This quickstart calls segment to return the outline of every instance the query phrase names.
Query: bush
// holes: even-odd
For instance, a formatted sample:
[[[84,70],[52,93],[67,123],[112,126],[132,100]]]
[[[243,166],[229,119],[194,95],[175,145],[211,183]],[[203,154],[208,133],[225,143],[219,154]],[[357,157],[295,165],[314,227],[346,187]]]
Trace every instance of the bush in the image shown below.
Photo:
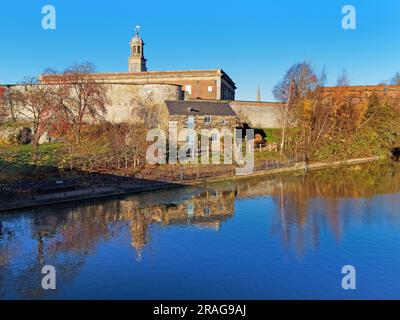
[[[148,144],[146,140],[146,132],[145,127],[141,124],[121,124],[101,123],[103,124],[87,126],[83,132],[80,143],[76,144],[71,141],[65,144],[63,150],[61,150],[61,165],[64,169],[68,167],[87,171],[102,171],[119,170],[132,171],[144,164]]]

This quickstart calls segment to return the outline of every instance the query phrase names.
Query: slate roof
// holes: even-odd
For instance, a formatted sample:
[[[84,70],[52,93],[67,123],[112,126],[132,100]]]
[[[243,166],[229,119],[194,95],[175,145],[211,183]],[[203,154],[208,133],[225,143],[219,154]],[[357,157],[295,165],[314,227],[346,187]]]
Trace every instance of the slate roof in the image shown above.
[[[182,100],[175,101],[166,101],[167,108],[170,115],[184,115],[215,116],[236,116],[236,114],[231,107],[227,102],[208,101]]]

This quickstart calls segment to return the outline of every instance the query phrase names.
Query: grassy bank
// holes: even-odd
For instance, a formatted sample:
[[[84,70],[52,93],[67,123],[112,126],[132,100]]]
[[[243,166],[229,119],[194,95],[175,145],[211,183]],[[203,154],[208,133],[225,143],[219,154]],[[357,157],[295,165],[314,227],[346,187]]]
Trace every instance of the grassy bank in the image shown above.
[[[34,161],[34,149],[32,145],[17,145],[0,147],[0,183],[13,182],[22,179],[33,179],[36,177],[43,177],[43,175],[50,175],[58,171],[58,153],[62,145],[58,143],[54,143],[52,144],[44,144],[39,147],[37,161]]]

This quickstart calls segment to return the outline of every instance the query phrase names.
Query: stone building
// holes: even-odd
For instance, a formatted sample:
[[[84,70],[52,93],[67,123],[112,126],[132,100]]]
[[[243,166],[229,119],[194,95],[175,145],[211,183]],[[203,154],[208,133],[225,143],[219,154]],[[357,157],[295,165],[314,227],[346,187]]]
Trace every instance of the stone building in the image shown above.
[[[234,100],[236,87],[234,83],[228,75],[222,69],[216,69],[212,70],[200,70],[178,71],[148,71],[138,72],[116,73],[98,73],[91,75],[95,80],[100,82],[112,84],[123,84],[138,85],[151,84],[155,85],[159,84],[176,85],[181,86],[184,99],[198,99],[221,100]]]
[[[200,131],[204,129],[208,130],[212,129],[216,129],[220,131],[227,129],[233,130],[239,125],[236,114],[228,103],[223,101],[173,101],[166,101],[166,105],[168,114],[168,121],[176,121],[178,130],[185,129],[193,129],[200,134]]]
[[[144,42],[140,35],[137,26],[135,35],[130,42],[130,55],[128,59],[128,72],[116,73],[97,73],[92,76],[98,81],[113,84],[136,84],[140,85],[147,84],[159,84],[178,85],[182,87],[182,91],[185,99],[204,99],[227,100],[235,100],[235,95],[236,85],[232,80],[222,69],[202,70],[172,71],[147,71],[147,61],[144,55]]]
[[[222,69],[198,70],[159,71],[148,71],[147,61],[145,57],[144,42],[137,27],[135,33],[130,42],[130,54],[128,58],[128,71],[115,73],[97,73],[90,75],[93,79],[104,84],[110,101],[107,107],[107,119],[113,122],[135,122],[141,118],[140,110],[151,104],[161,113],[165,110],[165,106],[174,106],[173,109],[179,106],[181,114],[170,114],[170,118],[178,118],[182,125],[188,121],[188,116],[193,116],[198,129],[206,124],[202,123],[207,115],[219,122],[213,124],[219,126],[226,120],[228,127],[234,127],[232,111],[239,118],[240,122],[249,124],[255,128],[282,128],[282,103],[255,101],[241,101],[235,100],[236,84]],[[400,100],[400,85],[379,85],[375,86],[321,87],[322,95],[328,100],[337,94],[344,95],[354,103],[364,102],[373,94],[393,100]],[[199,102],[194,109],[199,108],[201,113],[208,108],[213,112],[209,115],[192,113],[187,115],[188,105],[181,101],[190,101],[189,107]],[[50,84],[45,75],[41,80],[43,84]],[[258,89],[257,100],[261,100],[261,93]],[[229,106],[229,114],[224,114],[224,110],[228,110]],[[206,101],[205,105],[198,101]]]
[[[232,80],[222,69],[202,70],[156,71],[148,71],[147,66],[147,61],[144,54],[144,42],[140,35],[137,27],[136,32],[130,43],[130,55],[128,59],[128,72],[110,73],[96,73],[89,75],[92,79],[103,84],[107,91],[107,95],[109,99],[106,118],[113,122],[134,122],[140,119],[141,109],[150,105],[162,114],[166,101],[174,100],[178,101],[183,100],[206,100],[210,101],[235,100],[235,95],[236,85]],[[55,75],[41,77],[42,83],[51,84]]]
[[[186,141],[178,142],[178,147],[185,144],[187,147],[187,157],[192,158],[196,155],[196,149],[201,153],[209,151],[210,145],[206,146],[202,145],[202,137],[207,137],[211,144],[211,148],[215,147],[219,151],[219,146],[212,143],[220,140],[227,133],[233,138],[235,135],[235,131],[239,124],[238,119],[236,114],[227,102],[219,101],[208,101],[194,100],[192,101],[165,101],[168,117],[167,116],[168,123],[163,123],[164,130],[167,130],[167,125],[172,122],[176,122],[177,126],[178,139],[182,139],[180,134],[184,134]],[[186,132],[187,128],[196,132]]]

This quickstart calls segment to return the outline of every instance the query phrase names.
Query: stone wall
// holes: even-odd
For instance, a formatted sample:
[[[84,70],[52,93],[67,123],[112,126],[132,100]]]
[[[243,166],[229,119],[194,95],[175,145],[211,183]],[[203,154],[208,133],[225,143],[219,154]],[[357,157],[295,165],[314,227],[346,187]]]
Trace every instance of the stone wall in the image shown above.
[[[181,87],[177,85],[159,84],[146,84],[142,85],[126,84],[106,84],[110,101],[107,110],[107,119],[113,122],[135,122],[141,118],[140,110],[143,108],[154,108],[157,113],[161,114],[164,109],[164,100],[177,100],[181,99],[182,95]]]
[[[160,117],[164,127],[169,118],[166,113],[165,100],[179,100],[183,99],[184,94],[181,86],[173,84],[144,84],[122,83],[104,83],[107,89],[107,94],[109,98],[106,119],[113,122],[134,122],[141,119],[141,110],[152,107]],[[281,112],[280,108],[283,104],[270,102],[242,101],[230,101],[229,104],[236,113],[241,123],[245,122],[256,128],[281,128]],[[195,128],[200,130],[203,128],[207,129],[211,128],[215,128],[220,130],[224,127],[233,128],[238,125],[237,119],[234,117],[213,116],[213,122],[209,125],[204,124],[204,117],[195,116]],[[179,115],[177,121],[184,122],[185,128],[187,123],[187,117],[179,118]],[[175,121],[174,119],[169,119]]]
[[[245,101],[232,101],[228,103],[236,113],[240,121],[246,123],[250,125],[254,128],[281,128],[281,119],[282,115],[281,110],[282,104],[274,102],[267,102]]]
[[[141,118],[140,110],[144,108],[149,108],[154,107],[157,113],[162,114],[165,100],[181,100],[183,96],[182,88],[178,85],[168,84],[103,84],[106,88],[109,101],[107,105],[107,110],[106,119],[112,122],[118,123],[121,122],[135,122]],[[17,85],[12,88],[23,90],[24,86]]]

